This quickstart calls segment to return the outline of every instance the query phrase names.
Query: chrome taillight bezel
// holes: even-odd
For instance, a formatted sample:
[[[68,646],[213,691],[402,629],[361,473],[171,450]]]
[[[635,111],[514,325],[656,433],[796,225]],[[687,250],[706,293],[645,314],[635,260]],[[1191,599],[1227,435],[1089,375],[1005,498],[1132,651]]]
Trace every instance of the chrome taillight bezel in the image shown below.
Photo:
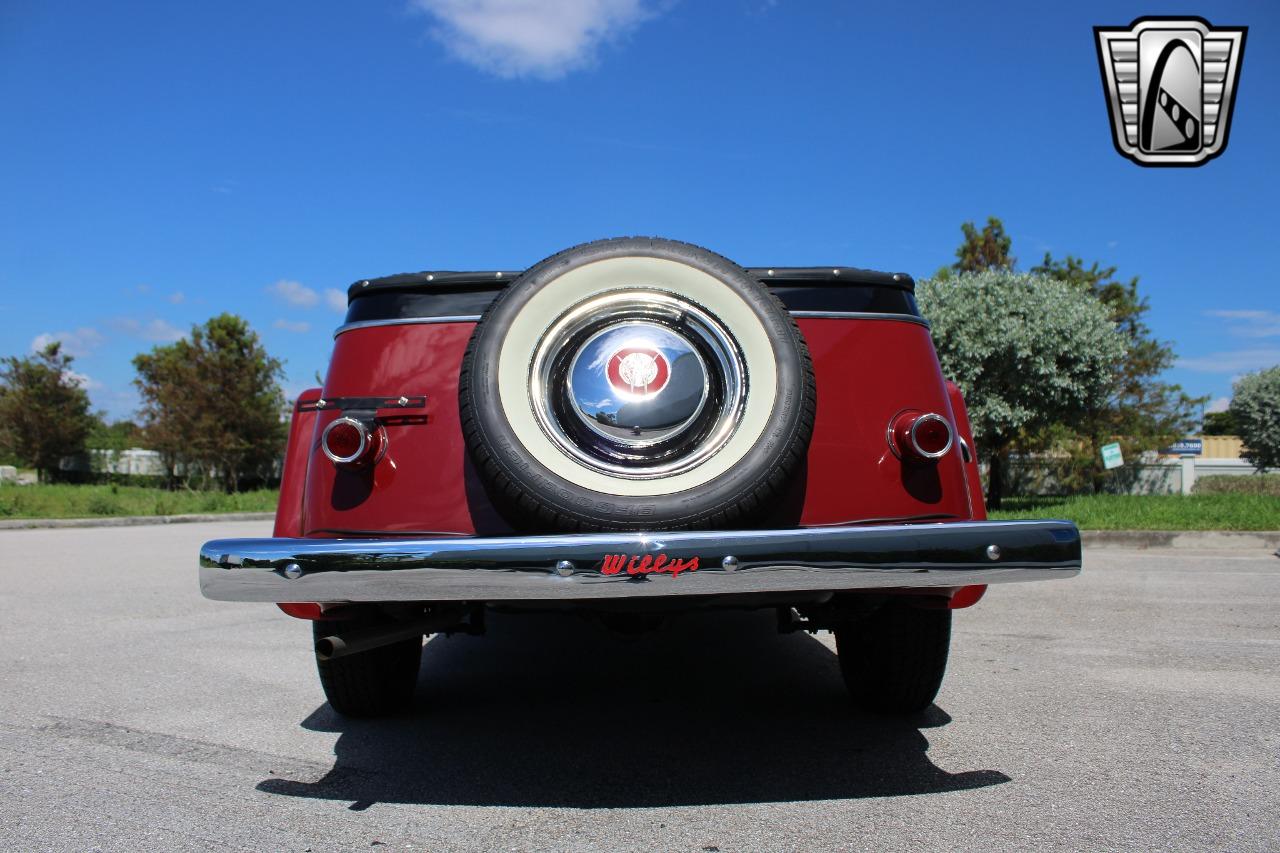
[[[386,451],[385,433],[380,424],[344,414],[328,424],[321,435],[320,447],[325,456],[335,465],[341,467],[357,467],[377,462]],[[344,456],[336,453],[330,448],[328,439],[333,429],[344,424],[356,428],[360,436],[360,443],[356,451],[352,454]]]
[[[886,439],[892,453],[900,459],[923,462],[935,462],[946,456],[955,445],[956,430],[949,420],[941,414],[916,410],[902,410],[890,420],[886,433]],[[929,423],[941,423],[947,432],[947,441],[939,451],[928,451],[920,446],[917,434],[920,427]]]

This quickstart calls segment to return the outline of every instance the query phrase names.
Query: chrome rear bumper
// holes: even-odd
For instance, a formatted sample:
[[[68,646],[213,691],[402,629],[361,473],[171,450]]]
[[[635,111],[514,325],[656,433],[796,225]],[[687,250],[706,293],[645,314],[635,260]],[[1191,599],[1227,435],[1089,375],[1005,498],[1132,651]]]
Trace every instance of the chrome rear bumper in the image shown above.
[[[1064,521],[1014,521],[810,528],[806,529],[588,534],[496,538],[448,537],[425,539],[246,539],[209,541],[200,551],[200,587],[206,598],[233,601],[284,602],[576,600],[890,588],[943,587],[1069,577],[1080,573],[1081,539],[1074,524]]]

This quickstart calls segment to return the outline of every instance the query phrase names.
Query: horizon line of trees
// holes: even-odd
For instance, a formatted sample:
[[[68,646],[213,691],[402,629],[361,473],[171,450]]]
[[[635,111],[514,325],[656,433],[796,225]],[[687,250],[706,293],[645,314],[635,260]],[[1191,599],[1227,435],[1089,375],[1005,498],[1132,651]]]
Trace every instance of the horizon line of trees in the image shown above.
[[[134,357],[135,383],[142,401],[138,421],[124,420],[108,423],[104,414],[91,412],[89,396],[72,370],[73,359],[56,340],[29,356],[0,358],[0,454],[36,469],[39,480],[46,482],[65,476],[61,462],[91,448],[118,451],[137,445],[160,452],[168,485],[232,490],[259,485],[272,477],[284,447],[288,424],[284,420],[283,363],[269,354],[245,319],[225,312],[193,327],[189,335],[173,343],[159,345]]]

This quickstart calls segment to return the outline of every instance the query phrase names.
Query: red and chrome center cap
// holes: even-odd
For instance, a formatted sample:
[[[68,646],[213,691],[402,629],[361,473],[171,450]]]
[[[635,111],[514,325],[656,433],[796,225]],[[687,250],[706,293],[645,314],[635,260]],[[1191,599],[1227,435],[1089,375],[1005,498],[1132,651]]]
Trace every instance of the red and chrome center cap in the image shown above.
[[[667,384],[670,378],[670,366],[665,356],[656,348],[640,346],[628,346],[615,351],[608,359],[606,369],[607,378],[613,389],[619,392],[639,396],[649,396],[659,393]]]

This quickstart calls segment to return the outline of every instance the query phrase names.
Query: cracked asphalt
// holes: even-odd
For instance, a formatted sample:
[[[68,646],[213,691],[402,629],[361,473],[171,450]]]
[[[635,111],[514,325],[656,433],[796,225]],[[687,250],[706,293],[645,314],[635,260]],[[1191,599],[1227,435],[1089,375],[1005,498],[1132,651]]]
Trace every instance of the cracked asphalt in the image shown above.
[[[980,849],[1280,850],[1280,560],[1266,552],[1089,551],[1080,579],[993,587],[978,607],[957,614],[952,663],[936,706],[918,720],[889,720],[853,713],[845,698],[829,634],[777,636],[770,612],[679,617],[662,633],[626,639],[564,614],[493,617],[486,637],[432,638],[424,650],[421,683],[413,715],[379,722],[343,720],[325,706],[312,666],[308,626],[264,605],[215,603],[198,596],[194,565],[197,546],[208,538],[268,535],[269,524],[257,522],[0,533],[0,848],[30,850],[246,849],[251,850],[606,850],[721,851]]]

